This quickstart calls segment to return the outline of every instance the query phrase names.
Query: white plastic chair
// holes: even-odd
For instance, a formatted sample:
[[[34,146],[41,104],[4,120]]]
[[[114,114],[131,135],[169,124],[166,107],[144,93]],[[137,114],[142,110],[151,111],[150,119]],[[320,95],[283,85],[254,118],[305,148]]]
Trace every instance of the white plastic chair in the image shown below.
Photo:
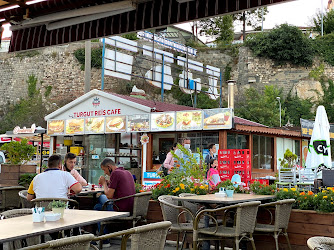
[[[296,184],[296,172],[295,168],[282,168],[280,169],[279,170],[279,181],[276,183],[276,187],[279,188],[290,188],[295,186]]]
[[[308,168],[303,168],[299,170],[299,177],[298,179],[297,186],[304,190],[309,191],[310,191],[313,189],[314,185],[314,179],[316,178],[316,174],[315,173],[312,169]]]

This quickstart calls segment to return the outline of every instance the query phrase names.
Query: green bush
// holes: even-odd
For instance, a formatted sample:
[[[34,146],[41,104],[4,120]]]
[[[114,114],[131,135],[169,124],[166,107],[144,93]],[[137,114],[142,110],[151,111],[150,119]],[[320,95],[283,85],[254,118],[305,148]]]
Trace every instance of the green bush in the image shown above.
[[[274,60],[278,64],[282,65],[288,63],[300,66],[308,66],[312,65],[313,60],[315,53],[312,44],[311,40],[306,37],[297,27],[284,24],[275,28],[267,33],[260,33],[247,37],[245,44],[247,46],[252,50],[255,55],[261,57],[265,57]]]
[[[35,173],[26,173],[21,175],[20,175],[18,184],[26,187],[29,187],[30,184],[33,179],[37,174]]]
[[[31,145],[28,144],[28,140],[24,138],[20,141],[12,141],[1,146],[1,150],[6,151],[8,159],[8,163],[11,164],[23,164],[28,161],[31,160],[32,156],[36,151],[35,147]]]
[[[91,53],[91,67],[94,68],[101,68],[102,66],[102,48],[92,48]],[[82,71],[84,69],[85,61],[85,49],[83,48],[79,48],[81,49],[77,49],[74,53],[74,55],[82,66],[81,67]]]
[[[323,37],[319,36],[317,38],[314,42],[314,46],[315,50],[323,59],[326,62],[332,66],[334,66],[334,55],[333,51],[334,45],[334,33],[330,33],[332,34],[324,35]]]

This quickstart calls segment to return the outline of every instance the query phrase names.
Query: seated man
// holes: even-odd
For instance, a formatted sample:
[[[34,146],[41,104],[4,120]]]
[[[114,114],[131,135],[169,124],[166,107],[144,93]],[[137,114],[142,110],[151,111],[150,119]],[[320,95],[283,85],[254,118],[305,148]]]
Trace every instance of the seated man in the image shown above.
[[[69,189],[76,194],[81,192],[82,188],[81,184],[72,176],[69,172],[61,171],[62,167],[61,155],[53,155],[49,157],[48,164],[48,168],[44,172],[39,174],[35,176],[29,187],[27,197],[28,200],[31,200],[35,198],[67,198],[68,190]]]
[[[101,164],[101,167],[105,174],[111,177],[109,181],[107,181],[104,176],[100,176],[99,183],[103,186],[105,195],[101,195],[98,199],[99,203],[95,205],[94,209],[98,210],[102,210],[103,204],[109,199],[116,199],[135,194],[135,185],[133,177],[131,173],[122,167],[117,167],[114,161],[106,157]],[[108,210],[114,211],[131,212],[133,211],[134,197],[122,200],[115,202],[112,206],[108,206]]]

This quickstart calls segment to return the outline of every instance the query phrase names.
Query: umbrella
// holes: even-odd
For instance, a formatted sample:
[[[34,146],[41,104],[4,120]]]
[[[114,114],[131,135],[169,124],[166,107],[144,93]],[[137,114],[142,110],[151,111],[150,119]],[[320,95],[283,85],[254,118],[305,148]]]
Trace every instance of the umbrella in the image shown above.
[[[308,168],[316,169],[318,176],[318,178],[322,178],[322,169],[331,168],[331,159],[330,140],[330,136],[329,131],[330,127],[327,116],[324,106],[318,106],[312,134],[310,143],[309,145],[307,157],[305,165],[307,169]]]

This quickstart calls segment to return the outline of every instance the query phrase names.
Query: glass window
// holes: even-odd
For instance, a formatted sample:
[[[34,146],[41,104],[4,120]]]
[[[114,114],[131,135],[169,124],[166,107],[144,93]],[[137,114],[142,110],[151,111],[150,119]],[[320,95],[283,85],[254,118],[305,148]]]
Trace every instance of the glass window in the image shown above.
[[[196,152],[198,147],[200,150],[207,149],[208,145],[211,144],[219,144],[219,133],[217,132],[204,132],[202,133],[188,133],[186,137],[190,138],[191,140],[191,148],[192,152]]]
[[[227,136],[227,149],[248,149],[247,143],[248,139],[248,135],[235,134],[233,133],[228,133]]]
[[[273,169],[273,148],[274,138],[270,137],[261,136],[255,135],[253,135],[253,165],[252,167],[256,169]]]

